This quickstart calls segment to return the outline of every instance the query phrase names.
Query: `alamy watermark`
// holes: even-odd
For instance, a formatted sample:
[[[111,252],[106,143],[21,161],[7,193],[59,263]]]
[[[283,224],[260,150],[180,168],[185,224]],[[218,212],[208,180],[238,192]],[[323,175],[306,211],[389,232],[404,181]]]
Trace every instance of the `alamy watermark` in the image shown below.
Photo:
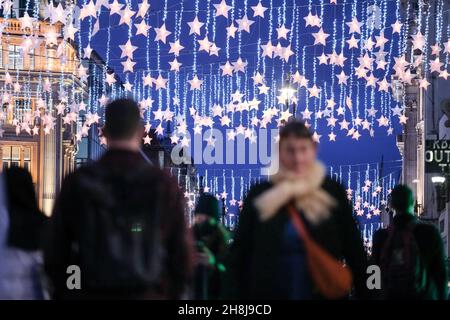
[[[268,129],[260,128],[257,133],[256,130],[240,130],[242,131],[228,129],[224,131],[214,128],[191,135],[188,131],[183,137],[177,145],[172,149],[171,156],[172,162],[177,165],[183,164],[230,165],[261,165],[261,175],[268,175],[278,172],[278,145],[279,129]]]

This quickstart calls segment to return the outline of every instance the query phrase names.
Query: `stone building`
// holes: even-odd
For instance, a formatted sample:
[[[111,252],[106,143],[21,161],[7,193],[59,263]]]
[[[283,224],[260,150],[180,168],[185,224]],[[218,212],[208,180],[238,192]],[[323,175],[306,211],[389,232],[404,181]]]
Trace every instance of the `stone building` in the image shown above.
[[[403,167],[402,182],[412,187],[414,191],[416,203],[415,210],[420,219],[434,224],[439,228],[448,257],[450,253],[450,248],[448,234],[449,226],[450,196],[450,171],[435,170],[429,163],[430,147],[436,142],[443,142],[450,147],[450,99],[449,80],[435,72],[423,71],[428,67],[421,63],[411,72],[416,76],[411,85],[400,86],[400,92],[404,95],[405,109],[405,114],[408,120],[403,129],[403,133],[397,138],[397,144],[403,157]],[[402,0],[403,20],[407,25],[407,31],[410,38],[419,31],[419,19],[424,16],[442,17],[442,24],[445,30],[450,24],[450,0]],[[445,61],[445,54],[443,44],[449,40],[444,33],[444,37],[440,39],[435,23],[430,23],[427,32],[429,46],[434,45],[435,40],[441,44],[440,59],[443,63],[442,71],[446,66]],[[406,53],[407,60],[413,63],[422,54],[427,55],[426,61],[430,61],[436,58],[428,48],[424,53],[419,50],[412,50],[410,43]],[[427,89],[420,88],[417,78],[422,78],[426,74],[430,83]],[[448,167],[450,162],[444,158],[440,164]]]
[[[75,138],[76,123],[64,124],[61,116],[57,115],[57,105],[61,102],[71,102],[67,99],[75,97],[81,100],[87,95],[87,83],[77,75],[77,69],[80,63],[75,45],[69,41],[63,41],[61,36],[63,26],[59,23],[51,24],[43,19],[39,19],[33,22],[33,30],[24,27],[20,19],[26,11],[24,8],[26,1],[14,1],[11,12],[1,12],[0,22],[1,30],[0,79],[0,97],[2,104],[0,111],[0,157],[2,161],[2,167],[19,166],[27,168],[31,173],[38,197],[39,205],[46,214],[50,213],[56,195],[60,187],[63,176],[75,168],[76,143]],[[31,0],[29,4],[31,12],[40,8]],[[42,18],[42,12],[38,15]]]

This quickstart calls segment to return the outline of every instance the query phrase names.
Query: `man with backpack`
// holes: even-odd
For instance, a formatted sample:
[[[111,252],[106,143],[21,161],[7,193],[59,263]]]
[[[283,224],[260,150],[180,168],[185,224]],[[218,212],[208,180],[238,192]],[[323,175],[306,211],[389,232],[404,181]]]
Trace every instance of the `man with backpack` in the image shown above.
[[[446,263],[442,240],[438,231],[434,226],[418,221],[413,212],[414,200],[412,190],[404,185],[397,185],[391,193],[391,206],[394,211],[393,223],[386,229],[380,229],[374,235],[373,240],[372,261],[381,268],[382,285],[380,299],[447,299],[447,276]]]
[[[194,238],[196,242],[198,260],[198,265],[195,272],[194,299],[203,300],[217,300],[222,298],[224,282],[224,275],[226,271],[225,264],[225,259],[228,255],[228,247],[230,236],[228,232],[220,222],[221,209],[219,202],[216,197],[211,194],[203,193],[199,198],[195,210],[195,223],[193,227]]]
[[[191,281],[192,269],[192,239],[185,222],[183,196],[175,180],[165,172],[147,163],[140,153],[143,131],[138,104],[131,100],[122,99],[111,102],[106,108],[103,133],[107,140],[108,149],[97,162],[81,168],[66,178],[54,208],[45,251],[45,262],[46,270],[54,286],[54,297],[64,299],[179,299],[185,294],[187,284]],[[76,281],[75,275],[68,270],[79,271],[80,286],[74,288],[68,285]]]

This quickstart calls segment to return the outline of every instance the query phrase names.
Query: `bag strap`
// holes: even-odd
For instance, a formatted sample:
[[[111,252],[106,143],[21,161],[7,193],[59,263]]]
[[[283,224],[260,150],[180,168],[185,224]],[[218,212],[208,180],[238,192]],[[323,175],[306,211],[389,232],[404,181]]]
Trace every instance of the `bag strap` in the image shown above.
[[[295,229],[298,235],[302,238],[305,243],[310,243],[312,240],[302,220],[299,216],[296,209],[295,208],[291,203],[287,208],[292,222]]]

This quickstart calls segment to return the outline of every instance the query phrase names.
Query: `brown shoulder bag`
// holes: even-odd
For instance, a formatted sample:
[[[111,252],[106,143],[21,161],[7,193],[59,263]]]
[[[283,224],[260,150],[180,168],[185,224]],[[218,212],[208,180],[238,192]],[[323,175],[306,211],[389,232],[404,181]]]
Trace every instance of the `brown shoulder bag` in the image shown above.
[[[309,271],[315,285],[322,296],[328,299],[338,299],[347,296],[350,292],[352,285],[352,274],[348,267],[346,266],[339,260],[334,257],[321,247],[318,243],[313,240],[306,229],[304,224],[293,205],[288,206],[289,215],[298,234],[303,240],[307,255],[307,260]]]

